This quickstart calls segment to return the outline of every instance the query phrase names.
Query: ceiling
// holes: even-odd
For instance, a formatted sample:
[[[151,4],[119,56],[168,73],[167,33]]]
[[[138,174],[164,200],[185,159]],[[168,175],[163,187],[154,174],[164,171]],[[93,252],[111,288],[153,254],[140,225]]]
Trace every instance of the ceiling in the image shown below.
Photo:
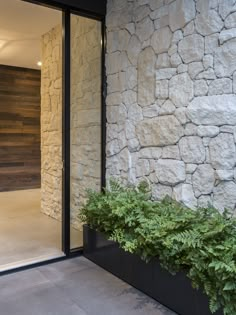
[[[62,21],[62,13],[56,10],[18,0],[0,0],[0,64],[36,69],[40,69],[36,62],[40,61],[41,45],[40,37],[51,29]]]

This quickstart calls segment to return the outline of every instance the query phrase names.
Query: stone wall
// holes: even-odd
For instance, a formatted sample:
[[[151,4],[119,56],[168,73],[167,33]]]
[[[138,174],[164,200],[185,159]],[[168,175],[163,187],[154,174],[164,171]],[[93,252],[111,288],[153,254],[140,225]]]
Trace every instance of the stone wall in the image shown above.
[[[236,132],[236,0],[108,0],[106,24],[107,28],[107,46],[106,65],[108,89],[107,104],[107,177],[119,177],[134,183],[145,176],[152,185],[153,196],[156,200],[169,195],[191,207],[213,205],[221,210],[225,207],[235,210],[236,200],[236,152],[235,148]]]
[[[62,26],[58,25],[47,33],[42,36],[41,54],[42,58],[41,79],[41,211],[46,214],[52,217],[61,220],[62,204]]]
[[[81,206],[85,201],[86,191],[89,188],[96,190],[100,190],[101,172],[101,23],[97,21],[74,15],[72,15],[71,20],[71,223],[74,228],[81,230],[81,225],[78,219],[79,210]]]

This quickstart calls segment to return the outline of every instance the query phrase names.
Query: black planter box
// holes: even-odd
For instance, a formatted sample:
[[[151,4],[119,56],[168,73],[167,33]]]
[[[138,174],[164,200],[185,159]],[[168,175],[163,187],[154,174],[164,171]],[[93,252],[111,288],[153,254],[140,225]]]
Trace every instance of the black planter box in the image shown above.
[[[112,241],[107,240],[103,234],[92,229],[85,225],[84,226],[83,232],[84,240],[84,256],[103,268],[156,300],[170,309],[181,315],[211,315],[208,305],[208,299],[201,291],[193,289],[189,280],[184,273],[179,273],[176,275],[172,275],[161,267],[157,259],[153,259],[151,262],[147,263],[137,256],[126,252],[120,248],[118,244]],[[219,311],[214,315],[223,315],[223,312]]]

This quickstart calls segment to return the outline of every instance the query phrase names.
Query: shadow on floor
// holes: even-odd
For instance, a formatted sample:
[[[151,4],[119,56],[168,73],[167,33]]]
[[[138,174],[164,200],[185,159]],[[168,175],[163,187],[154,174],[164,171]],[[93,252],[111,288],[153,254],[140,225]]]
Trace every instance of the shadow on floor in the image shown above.
[[[0,278],[0,295],[1,315],[104,315],[175,315],[175,313],[169,310],[152,299],[148,297],[94,264],[83,257],[73,259],[64,261],[30,270],[4,276]]]

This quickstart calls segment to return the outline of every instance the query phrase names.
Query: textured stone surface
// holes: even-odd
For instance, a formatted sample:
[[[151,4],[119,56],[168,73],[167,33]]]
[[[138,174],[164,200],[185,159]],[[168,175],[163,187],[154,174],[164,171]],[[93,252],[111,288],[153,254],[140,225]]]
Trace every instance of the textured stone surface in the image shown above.
[[[222,211],[225,209],[231,209],[231,210],[235,209],[236,201],[236,196],[235,192],[236,188],[236,184],[232,181],[228,182],[223,182],[214,188],[213,195],[213,206],[218,209]]]
[[[180,153],[182,160],[186,163],[203,163],[205,159],[205,149],[203,145],[202,140],[200,137],[194,136],[188,136],[190,137],[185,137],[180,140],[179,143]]]
[[[175,54],[171,55],[170,62],[171,60],[171,65],[174,67],[178,67],[178,65],[182,64],[182,60],[179,54],[177,53],[173,53]]]
[[[217,33],[218,34],[213,34],[205,37],[205,53],[209,54],[210,53],[215,53],[216,48],[218,48],[218,44],[219,34]]]
[[[158,69],[165,68],[170,68],[171,66],[170,62],[170,58],[168,54],[166,53],[162,53],[164,54],[158,54],[156,65],[157,70]]]
[[[136,129],[137,135],[140,142],[141,146],[160,146],[169,145],[177,143],[179,139],[180,139],[184,132],[182,127],[178,121],[172,114],[168,116],[163,116],[152,119],[145,120],[139,123]]]
[[[209,86],[209,95],[216,95],[231,94],[232,92],[232,80],[228,79],[230,78],[225,78],[223,79],[219,79],[212,81]]]
[[[186,136],[190,136],[197,135],[197,127],[196,125],[191,123],[187,123],[185,127],[185,134]]]
[[[215,72],[218,77],[226,77],[231,76],[236,69],[236,57],[235,53],[236,47],[236,40],[232,40],[227,42],[216,50],[215,61]]]
[[[194,195],[192,185],[188,184],[180,184],[175,187],[174,186],[173,194],[174,198],[178,201],[183,203],[184,204],[188,207],[193,209],[196,208],[197,204],[197,200]]]
[[[137,62],[139,54],[141,51],[141,43],[136,35],[133,35],[130,40],[129,42],[127,51],[128,57],[130,61],[133,65],[137,65]]]
[[[185,63],[189,63],[202,60],[204,53],[204,38],[201,36],[197,34],[193,34],[186,37],[182,40],[179,43],[178,47],[178,51],[181,57]]]
[[[149,47],[144,50],[140,55],[138,61],[138,101],[139,105],[144,106],[150,105],[154,102],[155,98],[155,65],[155,55],[153,49]]]
[[[190,79],[195,79],[197,75],[203,71],[204,69],[202,62],[193,62],[189,64],[188,68],[190,77],[192,78]]]
[[[197,167],[197,165],[195,164],[186,164],[186,173],[189,174],[193,174],[195,171]]]
[[[214,137],[219,134],[220,129],[218,128],[220,127],[214,126],[199,126],[197,129],[197,134],[201,137]]]
[[[142,111],[143,117],[149,118],[153,118],[158,116],[160,112],[160,106],[156,105],[158,104],[154,104],[149,106],[144,107]]]
[[[236,125],[236,109],[235,104],[236,100],[236,96],[232,95],[226,95],[222,96],[196,97],[190,104],[187,110],[187,115],[192,122],[199,125],[203,124],[204,125],[214,125],[219,126],[225,124]]]
[[[209,69],[207,70],[206,70],[200,73],[196,76],[196,80],[197,79],[213,80],[217,78],[216,77],[215,73],[213,69]]]
[[[203,195],[199,197],[198,200],[198,207],[203,208],[209,208],[207,207],[212,206],[212,200],[211,196],[205,195]]]
[[[167,100],[162,106],[159,112],[160,117],[162,115],[169,115],[174,113],[176,109],[172,102],[169,100]]]
[[[139,154],[140,158],[147,159],[159,159],[161,157],[162,153],[162,148],[156,147],[147,147],[149,148],[144,148],[140,150]]]
[[[58,220],[61,220],[62,210],[62,126],[62,69],[61,65],[62,51],[62,41],[61,36],[62,26],[59,25],[54,28],[42,36],[41,43],[42,58],[41,79],[41,211],[46,214]]]
[[[158,179],[161,184],[170,185],[175,185],[179,183],[184,181],[186,177],[185,168],[185,164],[183,163],[185,162],[168,159],[164,160],[165,159],[159,159],[156,163],[156,174]]]
[[[219,41],[221,45],[225,43],[226,41],[236,38],[236,28],[233,28],[228,30],[224,30],[220,33],[219,37]]]
[[[203,165],[199,165],[194,173],[192,178],[194,193],[196,197],[200,197],[198,196],[203,195],[211,194],[212,190],[213,192],[214,182],[215,180],[214,171],[210,164],[201,164]]]
[[[176,0],[171,3],[169,9],[169,22],[171,30],[174,31],[179,29],[183,27],[195,17],[195,4],[193,0]]]
[[[170,46],[172,37],[172,33],[169,28],[170,27],[164,27],[164,28],[157,30],[153,33],[151,40],[151,45],[156,53],[159,54],[167,52]]]
[[[196,29],[198,32],[199,33],[204,36],[213,34],[218,32],[221,31],[224,25],[218,13],[214,10],[210,10],[208,14],[207,15],[203,14],[198,14],[195,21]]]
[[[194,83],[194,95],[197,96],[203,96],[207,95],[208,91],[208,85],[206,81],[204,80],[196,80]]]
[[[107,159],[107,177],[112,175],[134,183],[143,176],[146,176],[152,185],[154,198],[164,197],[165,193],[192,207],[213,204],[213,193],[218,185],[227,182],[236,182],[235,159],[236,127],[236,20],[236,0],[154,0],[120,1],[108,0],[107,38],[108,42],[107,81],[108,85],[107,108],[108,131],[107,136],[107,145],[116,153]],[[184,163],[186,175],[184,180],[176,180],[176,174],[172,174],[171,165],[174,161]],[[168,178],[165,182],[165,172],[157,169],[162,181],[158,180],[156,165],[159,161],[168,169]]]
[[[176,68],[163,68],[165,69],[161,69],[157,70],[156,75],[156,79],[159,80],[171,79],[176,73]]]
[[[146,176],[150,174],[150,164],[148,160],[144,159],[141,160],[140,159],[136,165],[136,173],[137,177],[142,177]]]
[[[235,12],[231,14],[226,18],[225,23],[225,27],[229,29],[231,28],[235,28],[236,26],[236,12]]]
[[[101,122],[100,118],[101,112],[101,93],[100,89],[101,81],[100,56],[100,48],[101,43],[99,34],[100,34],[99,22],[94,20],[86,19],[86,21],[81,17],[74,15],[71,20],[71,82],[71,175],[70,179],[71,185],[71,223],[74,228],[81,230],[82,226],[78,218],[79,211],[86,198],[86,191],[89,187],[94,190],[100,190],[101,166]],[[119,32],[119,37],[122,37],[121,44],[124,49],[127,45],[129,36],[125,31]],[[126,117],[123,112],[123,107],[119,107],[118,114],[118,120],[125,119]],[[115,69],[110,65],[112,69],[116,72],[116,62],[118,69],[120,66],[119,59],[114,63]],[[117,152],[117,147],[113,148]],[[122,145],[120,140],[119,147]],[[86,53],[86,60],[84,57]]]
[[[216,169],[231,169],[235,166],[236,160],[235,147],[233,135],[226,133],[222,133],[217,136],[217,137],[212,139],[210,142],[209,146],[210,154],[210,158],[212,166]]]
[[[233,180],[234,178],[234,171],[232,170],[216,170],[215,173],[216,179],[220,181],[226,181]]]
[[[152,20],[148,17],[147,17],[141,21],[138,24],[137,22],[136,33],[140,41],[142,42],[150,38],[154,31],[154,26]]]
[[[171,187],[159,184],[155,185],[154,184],[152,191],[152,195],[155,201],[156,200],[161,200],[167,196],[172,197],[172,189]]]
[[[219,6],[219,13],[221,17],[225,20],[228,15],[232,12],[235,11],[235,1],[233,0],[226,0],[228,1],[222,0],[218,0]],[[217,8],[217,6],[216,4],[214,8]]]
[[[172,42],[173,44],[177,44],[179,41],[183,39],[183,34],[182,30],[179,30],[175,31],[173,35]]]
[[[207,55],[203,56],[203,65],[205,70],[207,70],[209,68],[213,68],[214,64],[214,60],[213,56],[209,54],[210,55]]]
[[[167,146],[163,148],[162,154],[162,158],[165,159],[173,159],[180,160],[180,154],[178,145],[174,145],[170,146]]]
[[[193,83],[188,74],[187,73],[183,73],[175,76],[170,80],[169,89],[169,96],[171,100],[175,105],[177,107],[188,106],[189,102],[193,97],[194,92],[193,91]]]

